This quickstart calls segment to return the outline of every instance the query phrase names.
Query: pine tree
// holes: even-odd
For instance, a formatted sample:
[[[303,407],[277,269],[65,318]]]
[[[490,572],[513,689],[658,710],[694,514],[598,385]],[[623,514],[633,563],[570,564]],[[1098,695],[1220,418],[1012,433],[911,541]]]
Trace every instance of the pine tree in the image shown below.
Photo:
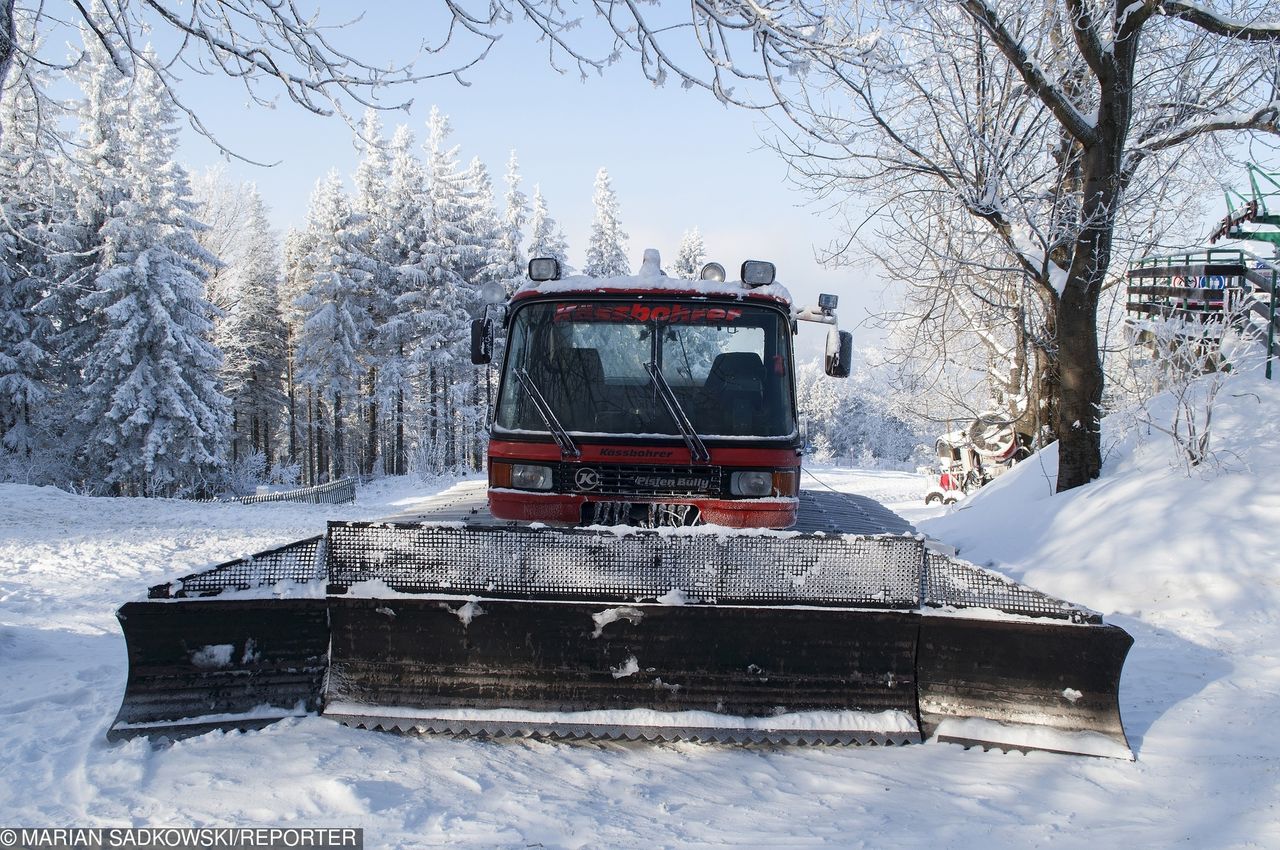
[[[128,198],[125,143],[120,134],[129,125],[128,93],[123,79],[97,37],[85,31],[85,56],[70,76],[84,95],[74,106],[80,132],[77,141],[79,153],[68,176],[69,184],[65,215],[59,215],[51,230],[51,286],[36,310],[51,323],[50,347],[53,379],[59,388],[59,397],[53,406],[52,419],[62,431],[60,438],[63,446],[83,446],[86,436],[77,415],[83,408],[83,360],[106,327],[104,317],[87,311],[81,303],[82,295],[93,289],[102,265],[105,221],[118,214]]]
[[[296,351],[298,338],[305,315],[297,303],[308,291],[314,270],[312,260],[317,239],[312,228],[305,226],[289,230],[284,241],[284,274],[280,294],[281,315],[285,329],[284,347],[285,359],[284,385],[286,397],[285,456],[290,467],[300,472],[303,466],[306,438],[303,430],[307,417],[304,389],[298,381]],[[298,477],[287,475],[286,480]]]
[[[408,473],[408,415],[412,397],[410,357],[419,338],[425,300],[422,290],[426,277],[420,261],[422,248],[426,240],[424,203],[425,181],[422,165],[413,152],[415,140],[408,127],[401,125],[395,132],[390,147],[390,172],[385,205],[393,268],[388,295],[391,308],[375,331],[377,349],[384,354],[378,382],[378,399],[388,414],[388,427],[384,437],[384,472],[401,475]]]
[[[0,336],[0,448],[29,465],[38,446],[36,424],[52,394],[48,345],[53,325],[36,310],[51,282],[49,231],[57,200],[53,149],[37,113],[36,105],[23,87],[14,87],[0,96],[0,123],[8,130],[0,139]]]
[[[516,152],[512,150],[509,157],[505,179],[507,189],[505,197],[505,212],[498,246],[500,266],[495,271],[496,280],[513,281],[524,276],[527,266],[526,258],[521,246],[524,239],[523,229],[529,216],[528,199],[520,189],[521,178]]]
[[[676,277],[684,279],[698,279],[705,261],[705,249],[702,236],[698,228],[694,227],[684,233],[681,240],[673,268],[673,272]]]
[[[121,173],[128,199],[109,210],[100,230],[102,246],[92,290],[78,301],[82,308],[100,319],[100,331],[83,360],[84,406],[77,419],[87,428],[83,469],[87,475],[100,475],[117,493],[168,494],[207,490],[223,467],[222,444],[230,422],[229,405],[217,382],[222,357],[211,342],[213,306],[205,299],[204,283],[214,258],[198,246],[186,173],[171,159],[176,148],[175,108],[145,67],[139,70],[138,83],[122,135],[127,156]]]
[[[567,262],[567,243],[563,232],[549,214],[539,185],[535,185],[531,221],[531,240],[528,254],[532,258],[552,258],[558,260],[563,274],[568,275],[571,270]]]
[[[379,375],[392,353],[382,346],[381,330],[394,310],[397,268],[400,262],[396,249],[396,240],[389,218],[389,187],[391,163],[378,112],[370,107],[366,112],[360,136],[364,154],[354,177],[355,188],[354,209],[363,219],[363,235],[356,250],[368,257],[369,271],[362,297],[367,318],[360,358],[363,368],[363,384],[360,397],[363,438],[357,455],[359,472],[366,475],[372,474],[380,448],[381,413]]]
[[[598,172],[595,180],[593,202],[595,212],[583,272],[587,276],[604,278],[631,274],[626,254],[627,233],[622,232],[618,202],[607,171],[603,166]]]
[[[421,289],[407,303],[417,317],[416,326],[419,333],[412,355],[420,383],[418,395],[422,400],[420,450],[422,466],[433,474],[457,467],[456,445],[453,438],[452,382],[455,376],[467,316],[464,306],[464,292],[468,283],[465,274],[471,266],[473,249],[467,229],[469,204],[463,173],[459,167],[457,146],[445,147],[451,131],[447,117],[434,108],[430,114],[427,146],[427,189],[423,199],[425,219],[424,239],[418,261]]]
[[[279,302],[280,266],[278,242],[268,223],[266,206],[255,190],[251,188],[246,237],[237,274],[239,284],[236,302],[227,308],[220,332],[224,357],[223,379],[225,391],[232,401],[233,417],[233,460],[239,460],[246,448],[250,456],[261,456],[265,464],[264,473],[274,463],[276,451],[273,436],[277,430],[285,403],[283,384],[286,351],[284,343],[286,333]]]
[[[506,230],[495,212],[492,185],[486,169],[478,158],[474,158],[463,176],[463,209],[465,214],[463,228],[468,237],[468,263],[462,274],[468,286],[463,288],[458,320],[450,405],[453,412],[451,469],[482,470],[487,440],[485,423],[491,390],[486,381],[490,376],[488,367],[478,367],[470,363],[468,326],[471,318],[479,316],[484,308],[478,293],[482,284],[503,280],[507,269],[501,244]]]
[[[295,354],[297,382],[308,390],[308,480],[312,483],[340,478],[347,473],[348,447],[345,421],[358,388],[360,346],[366,337],[366,315],[362,312],[361,293],[369,275],[369,259],[353,248],[361,242],[360,220],[352,211],[336,171],[319,181],[311,200],[307,229],[314,240],[306,260],[312,270],[309,289],[296,301],[302,320],[297,333]]]

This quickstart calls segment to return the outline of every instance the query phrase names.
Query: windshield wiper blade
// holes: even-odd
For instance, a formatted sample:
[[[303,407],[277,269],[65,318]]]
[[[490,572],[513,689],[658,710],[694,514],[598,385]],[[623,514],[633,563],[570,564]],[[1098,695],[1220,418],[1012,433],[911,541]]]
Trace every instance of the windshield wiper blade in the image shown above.
[[[568,433],[559,422],[552,410],[537,386],[524,368],[516,368],[515,374],[519,382],[533,402],[535,408],[547,426],[557,444],[561,448],[562,457],[580,457],[580,451]]]
[[[659,391],[660,395],[689,449],[693,463],[709,463],[710,453],[696,432],[669,384],[661,373],[660,369],[654,362],[647,362],[645,367]]]

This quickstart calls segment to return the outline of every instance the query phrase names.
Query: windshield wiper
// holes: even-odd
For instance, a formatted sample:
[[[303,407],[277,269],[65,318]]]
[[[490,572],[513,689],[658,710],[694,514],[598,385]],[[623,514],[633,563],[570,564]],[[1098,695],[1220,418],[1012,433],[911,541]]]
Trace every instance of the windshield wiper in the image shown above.
[[[537,386],[524,368],[516,368],[515,374],[520,384],[533,402],[535,408],[540,416],[544,421],[560,449],[563,457],[580,457],[580,452],[573,440],[559,422]]]
[[[693,463],[709,463],[710,453],[696,432],[669,384],[662,375],[659,367],[654,362],[647,362],[645,366],[659,392],[659,394],[681,433],[689,449]]]

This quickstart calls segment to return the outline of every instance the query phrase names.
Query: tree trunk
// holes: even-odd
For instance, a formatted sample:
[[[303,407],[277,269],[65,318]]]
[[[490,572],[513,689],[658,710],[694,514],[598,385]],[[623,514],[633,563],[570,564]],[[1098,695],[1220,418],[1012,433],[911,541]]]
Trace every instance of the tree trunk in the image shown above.
[[[297,431],[298,427],[296,409],[296,390],[293,375],[293,349],[289,345],[286,349],[286,374],[288,405],[288,463],[292,465],[298,463]]]
[[[1103,386],[1103,376],[1096,334],[1097,287],[1086,288],[1070,282],[1059,304],[1057,320],[1059,393],[1055,425],[1059,446],[1059,466],[1057,491],[1061,492],[1087,483],[1097,478],[1101,471],[1100,415]]]
[[[404,410],[404,392],[402,388],[397,390],[394,460],[394,474],[403,475],[407,474],[407,459],[405,455]]]
[[[367,437],[364,461],[361,466],[361,474],[371,475],[374,470],[379,444],[379,412],[375,394],[376,390],[377,376],[376,369],[370,368],[368,372],[368,385],[369,399],[367,411]]]
[[[336,391],[333,396],[333,404],[332,415],[333,427],[332,434],[331,471],[330,480],[339,480],[345,473],[344,439],[341,415],[341,396]]]
[[[325,483],[329,466],[326,439],[325,419],[321,394],[317,391],[314,395],[314,413],[312,418],[315,437],[315,466],[313,484]]]

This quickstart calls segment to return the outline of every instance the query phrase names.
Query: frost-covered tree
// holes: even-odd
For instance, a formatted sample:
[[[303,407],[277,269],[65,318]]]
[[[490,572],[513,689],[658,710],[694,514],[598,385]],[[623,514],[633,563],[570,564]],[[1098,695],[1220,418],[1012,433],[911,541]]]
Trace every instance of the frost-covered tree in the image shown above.
[[[196,205],[198,218],[205,226],[197,235],[198,241],[207,252],[217,259],[218,263],[211,271],[206,284],[208,299],[221,311],[229,311],[238,297],[239,275],[246,246],[250,238],[250,216],[256,191],[251,184],[233,179],[220,164],[192,177],[191,183],[192,198]]]
[[[627,235],[621,227],[619,204],[606,168],[601,167],[595,178],[593,200],[594,216],[588,243],[583,274],[594,277],[610,277],[630,274],[630,267],[626,254]]]
[[[532,203],[532,210],[530,223],[531,235],[528,255],[532,258],[553,258],[559,261],[563,273],[568,274],[571,270],[567,262],[568,245],[563,232],[557,225],[556,221],[549,214],[539,185],[535,185]]]
[[[482,166],[475,160],[465,169],[460,166],[457,147],[448,145],[451,128],[447,117],[433,108],[428,123],[426,187],[422,202],[424,219],[423,240],[413,265],[404,269],[410,285],[398,301],[415,330],[410,356],[418,381],[418,419],[420,427],[417,455],[420,468],[434,473],[461,468],[466,459],[456,426],[470,399],[474,372],[466,355],[468,304],[476,285],[489,277],[493,268],[498,227],[492,208],[492,187]]]
[[[504,235],[510,235],[495,211],[492,185],[486,169],[479,159],[475,157],[464,175],[466,222],[463,229],[468,233],[471,247],[470,258],[464,277],[468,284],[463,291],[460,306],[463,319],[458,328],[456,367],[457,375],[451,386],[453,417],[452,437],[457,443],[450,453],[451,468],[482,469],[487,439],[485,427],[492,390],[490,369],[469,363],[469,319],[479,315],[484,308],[478,293],[482,284],[504,280],[510,266],[503,247]]]
[[[684,279],[697,279],[704,264],[706,254],[702,235],[696,226],[684,232],[677,253],[673,268],[673,276]]]
[[[51,385],[49,339],[52,329],[51,321],[36,309],[52,284],[50,231],[60,194],[56,154],[33,97],[17,86],[0,94],[0,120],[10,131],[0,138],[0,455],[9,454],[28,466],[40,442],[36,430],[55,387]]]
[[[198,245],[186,173],[171,159],[176,148],[176,115],[164,89],[144,72],[130,102],[129,117],[121,132],[128,155],[120,173],[128,196],[108,211],[99,231],[102,245],[91,290],[79,300],[82,308],[97,318],[97,334],[82,362],[84,404],[76,419],[84,426],[83,469],[121,493],[144,494],[180,493],[207,489],[224,467],[222,447],[230,420],[228,402],[217,381],[222,358],[213,344],[212,306],[205,297],[204,282],[213,258]]]
[[[390,170],[385,211],[388,231],[391,237],[394,266],[389,295],[391,308],[375,331],[375,348],[384,355],[379,377],[377,398],[389,418],[383,446],[384,472],[403,475],[408,472],[407,402],[412,400],[412,371],[410,357],[416,346],[420,325],[426,318],[421,308],[424,301],[420,287],[425,278],[421,264],[421,253],[426,240],[425,195],[425,177],[422,165],[414,153],[415,139],[407,126],[399,126],[393,136],[390,149]]]
[[[893,412],[883,385],[873,372],[865,368],[858,369],[849,381],[835,381],[826,376],[818,362],[801,365],[797,372],[797,408],[809,425],[809,440],[817,459],[824,462],[833,458],[848,458],[861,464],[899,468],[912,468],[925,457],[920,448],[931,444],[933,437],[922,430],[922,423],[901,418]]]
[[[501,280],[506,270],[502,249],[505,229],[495,210],[493,186],[486,167],[478,157],[473,158],[461,175],[459,200],[461,217],[460,228],[465,237],[463,250],[459,254],[462,260],[461,273],[468,286],[464,291],[463,302],[469,306],[479,284],[492,280]]]
[[[67,209],[53,227],[52,282],[38,309],[52,323],[51,351],[54,357],[54,379],[61,389],[54,418],[64,426],[64,443],[79,445],[85,440],[77,425],[77,414],[82,408],[83,359],[102,331],[103,317],[86,310],[80,299],[95,286],[94,281],[101,270],[105,246],[104,225],[109,218],[122,214],[121,208],[128,200],[129,178],[126,169],[127,148],[121,133],[130,122],[128,92],[106,49],[95,41],[72,75],[82,94],[74,107],[79,132],[76,141],[77,156],[69,175],[70,191]]]
[[[355,249],[362,242],[361,219],[353,212],[337,173],[332,171],[315,188],[308,214],[307,231],[312,241],[306,261],[311,270],[309,286],[296,305],[302,317],[295,344],[296,381],[308,391],[308,479],[312,481],[339,479],[349,472],[346,420],[358,391],[361,346],[367,335],[367,315],[363,312],[362,292],[369,276],[369,259]]]
[[[363,237],[357,249],[368,258],[369,272],[363,294],[367,337],[362,343],[361,354],[364,370],[360,401],[363,438],[357,455],[359,472],[372,474],[380,448],[380,427],[382,418],[380,402],[379,373],[386,365],[390,354],[381,344],[379,329],[385,325],[394,309],[397,271],[400,261],[389,215],[391,211],[389,200],[391,173],[390,152],[384,137],[379,112],[368,109],[359,135],[364,154],[356,170],[354,208],[363,219]]]
[[[280,275],[280,252],[278,240],[269,223],[265,203],[251,186],[245,240],[237,268],[238,287],[235,301],[227,307],[219,329],[219,338],[224,357],[223,384],[233,409],[232,458],[235,462],[246,456],[261,456],[268,472],[278,450],[274,438],[285,406],[284,379],[286,353],[285,340],[286,332],[279,301]]]
[[[423,197],[424,239],[419,249],[414,285],[400,304],[412,314],[417,335],[410,355],[418,378],[419,420],[418,461],[420,468],[436,474],[455,465],[451,425],[450,388],[457,369],[462,328],[467,318],[462,306],[467,281],[464,275],[471,249],[464,227],[467,219],[463,173],[459,165],[458,148],[447,143],[452,130],[447,117],[433,107],[428,122],[426,175],[427,187]]]
[[[528,198],[520,189],[521,177],[516,152],[512,150],[508,160],[505,178],[506,189],[504,213],[498,243],[498,264],[494,271],[494,279],[512,281],[523,277],[526,272],[527,260],[522,247],[524,240],[524,228],[530,215]]]

